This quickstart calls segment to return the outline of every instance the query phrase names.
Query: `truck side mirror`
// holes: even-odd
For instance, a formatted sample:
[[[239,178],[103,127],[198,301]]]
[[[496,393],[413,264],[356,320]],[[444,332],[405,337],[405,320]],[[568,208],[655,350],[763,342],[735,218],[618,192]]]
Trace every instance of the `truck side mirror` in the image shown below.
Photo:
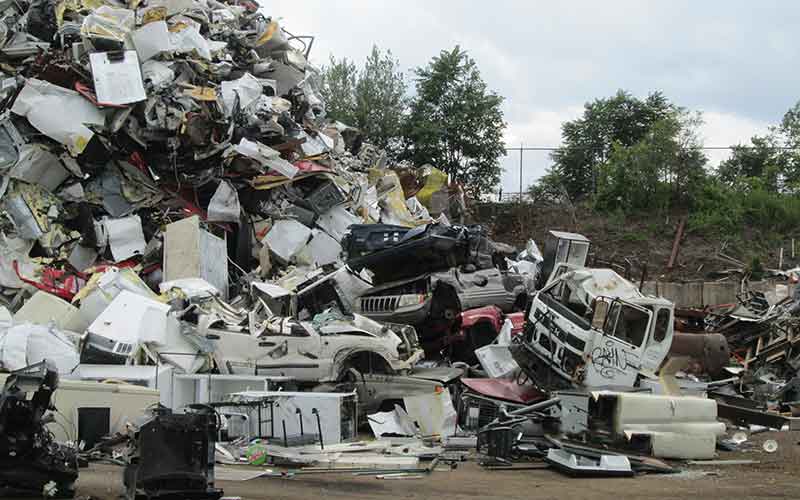
[[[601,300],[596,300],[594,308],[594,312],[591,324],[592,327],[599,330],[603,330],[608,313],[609,309],[609,303]]]

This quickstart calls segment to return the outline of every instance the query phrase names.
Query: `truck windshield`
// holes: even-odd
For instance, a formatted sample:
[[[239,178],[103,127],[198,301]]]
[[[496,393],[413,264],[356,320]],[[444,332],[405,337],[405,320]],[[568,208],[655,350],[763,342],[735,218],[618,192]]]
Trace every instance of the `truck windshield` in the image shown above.
[[[591,316],[586,317],[591,311],[580,299],[578,295],[576,286],[571,283],[563,281],[558,282],[542,292],[539,296],[547,307],[556,311],[570,321],[576,324],[582,329],[587,330],[590,328],[590,322]]]
[[[633,306],[620,301],[616,301],[612,303],[604,328],[605,333],[637,347],[642,345],[646,335],[649,323],[650,315],[647,311]]]

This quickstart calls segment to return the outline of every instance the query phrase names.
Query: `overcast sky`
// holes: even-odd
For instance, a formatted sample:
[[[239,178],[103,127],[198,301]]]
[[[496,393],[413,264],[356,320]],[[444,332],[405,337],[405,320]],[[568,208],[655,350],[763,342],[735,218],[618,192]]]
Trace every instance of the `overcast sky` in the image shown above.
[[[536,1],[310,0],[261,0],[266,14],[284,19],[282,24],[292,33],[316,35],[311,59],[314,64],[324,64],[332,54],[362,63],[374,43],[393,52],[411,80],[411,69],[424,64],[441,50],[459,44],[475,59],[489,87],[505,97],[506,141],[508,146],[558,146],[561,122],[580,116],[584,102],[611,95],[620,87],[640,96],[658,89],[677,104],[703,112],[705,121],[702,131],[707,146],[725,146],[743,142],[780,120],[784,112],[800,99],[800,74],[798,70],[800,3],[785,1],[584,1],[552,2]],[[543,173],[549,163],[547,153],[525,153],[523,172],[526,186]],[[503,191],[519,191],[518,158],[504,160]],[[708,154],[716,163],[724,153]]]

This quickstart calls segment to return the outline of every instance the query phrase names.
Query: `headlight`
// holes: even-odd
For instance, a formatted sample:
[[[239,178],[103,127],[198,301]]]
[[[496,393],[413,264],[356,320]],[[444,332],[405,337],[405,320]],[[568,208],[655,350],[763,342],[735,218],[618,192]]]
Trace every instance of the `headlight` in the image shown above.
[[[403,307],[412,306],[424,303],[427,295],[421,294],[406,294],[400,296],[398,301],[397,308]]]

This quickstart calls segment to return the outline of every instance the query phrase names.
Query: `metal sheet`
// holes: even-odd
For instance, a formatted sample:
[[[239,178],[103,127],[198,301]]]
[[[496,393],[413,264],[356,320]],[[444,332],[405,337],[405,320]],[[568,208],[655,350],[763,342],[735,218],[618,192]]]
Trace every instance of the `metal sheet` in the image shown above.
[[[529,404],[537,401],[546,399],[546,395],[531,385],[519,385],[515,381],[508,379],[488,379],[462,378],[461,381],[467,387],[480,394],[491,398],[500,399],[520,404]]]

